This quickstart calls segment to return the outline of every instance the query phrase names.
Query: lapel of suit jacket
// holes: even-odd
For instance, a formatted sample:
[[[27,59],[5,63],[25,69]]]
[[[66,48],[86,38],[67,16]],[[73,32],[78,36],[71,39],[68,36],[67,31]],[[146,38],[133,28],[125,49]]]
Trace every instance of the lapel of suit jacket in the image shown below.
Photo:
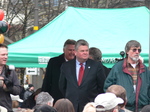
[[[81,84],[82,86],[82,82],[83,84],[85,80],[88,76],[91,66],[91,61],[90,63],[89,58],[86,62],[84,73],[84,74]]]
[[[78,83],[76,75],[76,59],[73,59],[70,66],[71,66],[71,73],[72,71],[71,75],[73,76],[73,80],[74,84],[78,85]]]

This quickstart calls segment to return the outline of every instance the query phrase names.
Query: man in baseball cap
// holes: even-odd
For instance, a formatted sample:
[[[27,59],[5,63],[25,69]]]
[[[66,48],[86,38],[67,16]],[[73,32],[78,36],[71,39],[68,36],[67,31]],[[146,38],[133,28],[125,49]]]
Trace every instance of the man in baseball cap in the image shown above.
[[[117,97],[116,96],[115,94],[111,93],[101,93],[103,94],[99,94],[95,99],[94,102],[96,107],[96,111],[99,112],[117,112],[118,108],[118,104],[122,104],[124,102],[121,98]]]

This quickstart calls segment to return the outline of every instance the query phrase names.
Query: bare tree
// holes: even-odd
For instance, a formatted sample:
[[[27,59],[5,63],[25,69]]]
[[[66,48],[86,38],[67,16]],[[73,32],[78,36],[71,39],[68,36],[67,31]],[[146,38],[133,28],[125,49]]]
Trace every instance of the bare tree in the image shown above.
[[[29,25],[28,23],[32,21],[30,20],[33,20],[31,14],[32,16],[34,7],[31,1],[33,0],[7,0],[6,4],[5,2],[5,7],[3,8],[6,12],[5,20],[9,23],[10,27],[10,29],[5,35],[10,38],[14,42],[19,40],[26,36],[27,32],[26,30]]]
[[[38,17],[39,29],[48,23],[61,13],[69,6],[77,7],[94,8],[123,8],[128,7],[147,6],[149,9],[150,7],[150,0],[38,0]],[[10,26],[10,30],[4,35],[14,42],[19,40],[33,33],[34,19],[35,4],[35,0],[3,0],[0,5],[2,5],[0,7],[6,12],[5,19],[9,24]],[[6,43],[9,44],[11,43]]]

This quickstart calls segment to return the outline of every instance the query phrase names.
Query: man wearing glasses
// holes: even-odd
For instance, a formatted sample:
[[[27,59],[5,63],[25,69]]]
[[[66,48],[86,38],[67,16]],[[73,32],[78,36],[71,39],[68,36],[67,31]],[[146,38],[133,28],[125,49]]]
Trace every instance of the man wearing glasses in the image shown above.
[[[126,109],[127,109],[134,112],[138,112],[146,105],[150,104],[150,72],[148,69],[142,62],[139,58],[141,50],[141,46],[140,43],[135,40],[128,41],[125,47],[126,57],[124,60],[118,62],[111,70],[108,76],[105,81],[104,88],[104,92],[110,86],[115,84],[123,86],[126,90],[127,94],[127,100]]]

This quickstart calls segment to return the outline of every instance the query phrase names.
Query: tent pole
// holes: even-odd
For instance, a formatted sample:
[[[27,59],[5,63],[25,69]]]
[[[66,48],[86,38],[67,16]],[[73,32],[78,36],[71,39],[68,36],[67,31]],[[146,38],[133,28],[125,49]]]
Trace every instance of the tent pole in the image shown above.
[[[150,31],[149,33],[149,71],[150,69]],[[150,24],[149,22],[149,26],[150,28]],[[149,30],[150,30],[150,29],[149,28]]]
[[[35,8],[34,21],[34,26],[33,30],[36,31],[39,29],[38,24],[38,19],[39,21],[38,14],[38,0],[35,0]]]
[[[150,69],[150,21],[149,24],[149,60],[148,58],[149,64],[149,71]],[[150,16],[149,17],[150,19]]]

